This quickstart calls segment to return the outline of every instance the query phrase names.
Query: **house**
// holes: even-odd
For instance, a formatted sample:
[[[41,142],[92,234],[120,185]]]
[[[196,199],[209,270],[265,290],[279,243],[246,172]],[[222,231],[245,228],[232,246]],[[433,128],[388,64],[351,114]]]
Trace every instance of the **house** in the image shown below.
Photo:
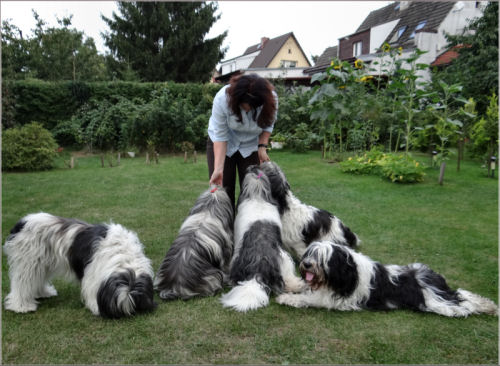
[[[367,64],[384,57],[381,47],[386,43],[393,48],[401,48],[403,54],[399,57],[407,58],[416,48],[427,52],[419,58],[419,63],[433,64],[437,58],[448,51],[447,46],[446,34],[456,35],[461,34],[472,19],[481,16],[488,2],[481,1],[436,2],[421,1],[402,1],[392,3],[380,9],[371,12],[354,33],[339,39],[338,48],[338,58],[352,62],[356,59],[361,59]],[[430,80],[430,70],[418,70],[419,75],[425,80]],[[315,72],[324,71],[328,65],[323,68],[319,67]],[[310,69],[305,71],[310,74]]]
[[[312,67],[301,46],[292,32],[270,39],[266,37],[262,37],[260,42],[247,48],[244,53],[240,56],[227,60],[221,61],[219,72],[221,74],[214,79],[218,82],[225,83],[234,75],[251,73],[256,74],[269,79],[282,79],[286,83],[297,82],[303,84],[308,84],[311,76],[303,73],[305,68]]]
[[[314,66],[304,70],[305,73],[311,75],[320,72],[322,72],[330,65],[332,60],[338,57],[338,46],[332,46],[334,47],[329,47],[323,51],[316,61]]]

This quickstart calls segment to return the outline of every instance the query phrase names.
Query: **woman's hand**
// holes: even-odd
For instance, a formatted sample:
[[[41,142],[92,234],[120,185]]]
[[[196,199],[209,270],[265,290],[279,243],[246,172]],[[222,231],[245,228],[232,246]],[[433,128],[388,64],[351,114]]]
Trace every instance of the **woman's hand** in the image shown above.
[[[222,168],[218,170],[214,170],[214,171],[210,179],[209,185],[215,185],[222,186],[223,172]]]
[[[260,162],[261,163],[265,162],[270,161],[270,159],[267,153],[267,149],[264,147],[259,147],[258,150],[258,154]]]

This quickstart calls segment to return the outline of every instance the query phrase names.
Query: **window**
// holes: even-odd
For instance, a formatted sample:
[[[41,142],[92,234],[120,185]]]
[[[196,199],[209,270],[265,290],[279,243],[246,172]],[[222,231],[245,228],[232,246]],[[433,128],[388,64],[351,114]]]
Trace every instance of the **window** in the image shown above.
[[[400,9],[400,3],[398,2],[394,8],[395,11],[399,11]]]
[[[292,52],[292,50],[290,49],[288,49],[288,54],[291,54]]]
[[[416,25],[415,29],[410,36],[410,38],[414,38],[415,36],[416,31],[417,31],[425,27],[426,23],[426,20],[419,22],[417,26]]]
[[[407,27],[408,26],[403,26],[399,28],[397,32],[397,38],[399,39],[405,31]]]
[[[297,61],[283,60],[281,60],[280,65],[280,67],[285,68],[292,68],[296,67]]]
[[[362,41],[358,41],[358,42],[353,43],[353,57],[356,57],[362,54]]]

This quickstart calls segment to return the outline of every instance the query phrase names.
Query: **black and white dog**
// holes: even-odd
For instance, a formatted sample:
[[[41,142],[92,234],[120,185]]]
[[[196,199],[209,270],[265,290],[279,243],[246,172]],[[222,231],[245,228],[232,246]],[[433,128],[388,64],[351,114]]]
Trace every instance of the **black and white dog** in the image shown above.
[[[308,245],[314,241],[331,240],[350,247],[355,248],[359,245],[360,241],[357,236],[338,218],[329,212],[303,203],[291,192],[289,184],[283,172],[277,164],[273,162],[265,162],[259,166],[269,179],[273,197],[278,203],[282,224],[282,234],[283,244],[285,248],[295,254],[297,259],[300,260]]]
[[[156,306],[153,300],[153,272],[150,260],[144,255],[143,246],[136,234],[117,224],[104,224],[92,225],[82,221],[54,216],[47,213],[38,213],[25,216],[13,228],[5,243],[4,248],[9,263],[10,291],[5,300],[5,309],[22,313],[36,310],[38,303],[36,299],[57,296],[57,291],[49,281],[56,276],[63,276],[69,279],[76,279],[80,281],[82,299],[88,309],[95,315],[112,318],[127,316],[140,312],[152,311]]]
[[[225,190],[214,186],[201,194],[182,225],[178,235],[167,252],[154,281],[155,290],[159,291],[159,296],[166,300],[181,298],[186,299],[196,296],[210,296],[221,290],[227,275],[233,250],[233,236],[234,214],[230,199]]]
[[[415,263],[406,266],[392,265],[383,265],[360,253],[354,251],[347,247],[329,242],[314,242],[308,248],[300,264],[301,274],[310,287],[301,294],[283,294],[276,298],[277,303],[298,307],[317,307],[347,311],[364,309],[377,310],[408,309],[416,311],[431,312],[451,317],[465,317],[471,314],[485,313],[493,315],[497,314],[497,305],[489,299],[462,289],[454,290],[450,289],[444,278],[423,264]]]
[[[247,169],[241,193],[238,200],[238,210],[235,220],[235,233],[234,237],[235,249],[231,263],[230,280],[235,286],[232,290],[221,297],[221,301],[224,307],[229,307],[242,312],[259,308],[268,305],[270,292],[277,294],[287,291],[293,292],[300,291],[304,288],[305,284],[295,273],[295,268],[293,260],[288,253],[283,250],[281,235],[281,221],[276,203],[272,198],[269,180],[257,166],[252,166]]]

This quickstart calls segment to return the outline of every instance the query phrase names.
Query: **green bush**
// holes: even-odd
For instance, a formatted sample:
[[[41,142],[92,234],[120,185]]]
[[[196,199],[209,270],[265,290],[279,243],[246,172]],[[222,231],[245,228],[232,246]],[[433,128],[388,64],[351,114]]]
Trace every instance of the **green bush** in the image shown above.
[[[57,144],[49,131],[42,127],[41,123],[32,123],[19,128],[14,128],[3,131],[2,144],[2,170],[22,170],[29,171],[44,170],[52,168],[56,154]]]
[[[394,182],[401,183],[410,183],[421,182],[425,175],[423,166],[418,162],[402,154],[384,153],[376,149],[373,149],[361,156],[351,157],[340,163],[341,170],[346,173],[357,174],[366,174],[379,175]]]

